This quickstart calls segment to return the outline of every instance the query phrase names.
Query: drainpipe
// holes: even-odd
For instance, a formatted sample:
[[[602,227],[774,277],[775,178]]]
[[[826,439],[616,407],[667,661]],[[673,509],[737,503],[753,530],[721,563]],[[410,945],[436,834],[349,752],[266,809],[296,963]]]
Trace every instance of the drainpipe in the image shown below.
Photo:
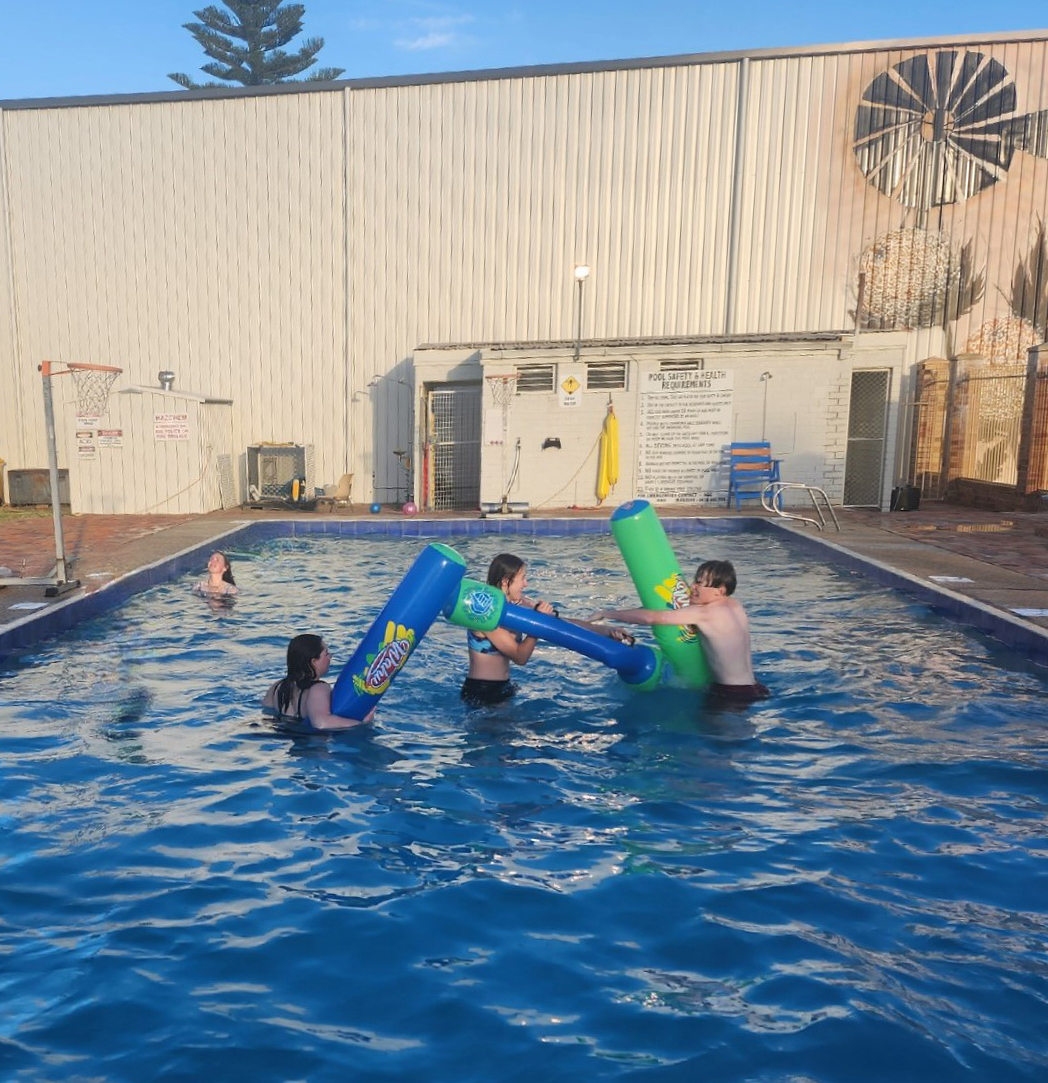
[[[743,194],[743,174],[745,154],[745,116],[748,99],[749,57],[742,57],[739,64],[736,116],[735,147],[731,204],[729,210],[729,245],[726,275],[726,288],[724,334],[734,333],[736,321],[736,279],[742,215],[740,207]]]

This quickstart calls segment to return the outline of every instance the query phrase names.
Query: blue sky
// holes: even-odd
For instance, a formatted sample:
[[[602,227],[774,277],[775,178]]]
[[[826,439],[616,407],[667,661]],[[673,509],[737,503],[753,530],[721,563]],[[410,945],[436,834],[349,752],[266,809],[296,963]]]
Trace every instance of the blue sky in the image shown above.
[[[686,0],[306,0],[305,33],[326,38],[319,63],[346,68],[345,78],[502,67],[824,43],[834,43],[1030,29],[1048,25],[1046,5],[1020,0],[998,5],[959,0],[949,5],[929,0],[884,0],[866,5],[797,4],[786,0],[749,0],[739,3]],[[200,80],[205,56],[183,26],[204,3],[187,0],[35,0],[0,0],[4,31],[0,47],[0,99],[131,93],[177,89],[166,73],[180,70]]]

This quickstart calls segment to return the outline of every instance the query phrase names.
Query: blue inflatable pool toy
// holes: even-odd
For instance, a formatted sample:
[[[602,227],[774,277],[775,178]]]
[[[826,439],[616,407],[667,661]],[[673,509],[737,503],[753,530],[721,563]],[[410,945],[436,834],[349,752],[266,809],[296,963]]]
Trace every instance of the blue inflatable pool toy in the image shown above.
[[[465,570],[464,559],[451,548],[439,543],[432,543],[420,554],[375,620],[359,646],[341,671],[332,691],[331,712],[345,718],[362,719],[372,710],[389,687],[462,580]]]
[[[614,669],[625,682],[641,689],[647,689],[659,684],[662,668],[662,654],[645,645],[629,645],[554,616],[508,602],[501,589],[463,577],[456,594],[445,605],[444,614],[452,623],[478,631],[488,631],[501,627],[513,632],[528,634],[596,660]]]
[[[645,645],[629,645],[539,611],[509,603],[501,590],[464,577],[465,561],[454,549],[435,542],[423,550],[370,627],[360,645],[342,669],[331,692],[331,712],[344,718],[363,719],[375,708],[441,611],[454,624],[484,632],[500,626],[512,632],[528,634],[594,659],[614,669],[625,682],[642,690],[660,684],[664,661],[662,652]]]

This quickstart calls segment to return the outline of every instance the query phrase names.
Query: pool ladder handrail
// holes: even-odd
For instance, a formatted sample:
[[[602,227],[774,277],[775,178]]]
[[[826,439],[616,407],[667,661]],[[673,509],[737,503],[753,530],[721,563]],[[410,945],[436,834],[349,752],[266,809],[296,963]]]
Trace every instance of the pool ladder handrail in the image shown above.
[[[762,505],[766,511],[771,512],[780,517],[810,523],[820,530],[825,528],[826,520],[817,498],[817,494],[821,497],[839,534],[841,530],[839,522],[827,495],[823,489],[802,483],[775,481],[766,485],[761,494]],[[785,490],[799,489],[806,491],[810,497],[818,519],[785,512],[781,507],[781,495]]]

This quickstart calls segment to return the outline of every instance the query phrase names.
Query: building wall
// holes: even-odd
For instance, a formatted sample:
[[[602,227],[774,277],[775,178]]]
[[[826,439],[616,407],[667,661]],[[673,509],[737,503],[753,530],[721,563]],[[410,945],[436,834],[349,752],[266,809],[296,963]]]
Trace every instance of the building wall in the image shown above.
[[[159,368],[176,371],[178,386],[234,401],[232,442],[292,441],[316,447],[318,482],[354,472],[359,498],[391,499],[402,479],[394,451],[413,439],[412,356],[419,343],[544,343],[582,337],[589,349],[624,339],[897,329],[907,332],[907,364],[967,349],[1006,360],[1043,336],[1046,307],[1035,273],[1048,196],[1048,90],[1045,33],[1030,32],[983,42],[974,38],[616,63],[221,93],[207,92],[63,103],[6,103],[0,118],[0,275],[0,456],[27,468],[46,463],[38,366],[41,359],[120,364],[128,383],[151,384]],[[593,269],[580,296],[572,272],[579,262]]]
[[[330,471],[341,473],[348,458],[345,323],[342,116],[339,94],[4,111],[2,118],[10,214],[15,347],[2,363],[5,378],[15,390],[16,413],[4,417],[3,433],[19,433],[0,454],[14,462],[47,463],[38,363],[42,359],[118,365],[125,370],[115,386],[156,384],[159,369],[175,371],[176,387],[236,401],[234,433],[237,448],[261,441],[313,441],[326,448]],[[56,406],[63,402],[67,418],[76,413],[68,377],[54,379]],[[150,477],[142,477],[143,490],[128,499],[146,507],[157,498]]]
[[[63,436],[69,470],[71,511],[76,514],[194,514],[222,508],[219,456],[230,456],[232,469],[236,453],[232,445],[232,404],[211,403],[158,389],[144,389],[137,393],[111,393],[107,415],[95,420],[77,419],[72,403],[66,413]]]
[[[769,440],[785,481],[822,488],[834,503],[843,502],[853,372],[884,369],[889,375],[888,422],[880,500],[886,505],[895,480],[895,448],[899,413],[898,390],[906,368],[906,334],[881,332],[806,340],[685,343],[637,343],[594,350],[576,362],[570,348],[487,349],[433,348],[418,351],[414,361],[421,391],[455,381],[479,380],[486,374],[515,371],[530,364],[553,364],[557,373],[554,391],[516,393],[504,413],[485,390],[482,424],[481,502],[499,504],[504,496],[533,510],[598,504],[599,441],[609,402],[618,418],[620,457],[619,481],[604,502],[610,506],[639,497],[654,497],[643,483],[640,457],[655,436],[674,445],[670,459],[715,459],[718,465],[697,493],[683,492],[678,502],[727,506],[727,445],[734,441]],[[694,363],[696,379],[704,373],[725,373],[727,407],[682,414],[671,405],[664,419],[642,401],[647,374]],[[585,388],[585,360],[626,361],[626,388],[619,390],[583,390],[569,398],[559,388],[569,374],[576,374]],[[786,504],[810,507],[810,496],[800,489],[785,493]],[[424,458],[427,435],[423,419],[416,437],[419,461]],[[520,450],[516,479],[510,484],[519,440]],[[694,478],[704,477],[705,461],[692,472]],[[694,452],[695,445],[705,443],[707,452]],[[561,446],[543,446],[553,437]],[[693,481],[684,470],[684,485]]]

